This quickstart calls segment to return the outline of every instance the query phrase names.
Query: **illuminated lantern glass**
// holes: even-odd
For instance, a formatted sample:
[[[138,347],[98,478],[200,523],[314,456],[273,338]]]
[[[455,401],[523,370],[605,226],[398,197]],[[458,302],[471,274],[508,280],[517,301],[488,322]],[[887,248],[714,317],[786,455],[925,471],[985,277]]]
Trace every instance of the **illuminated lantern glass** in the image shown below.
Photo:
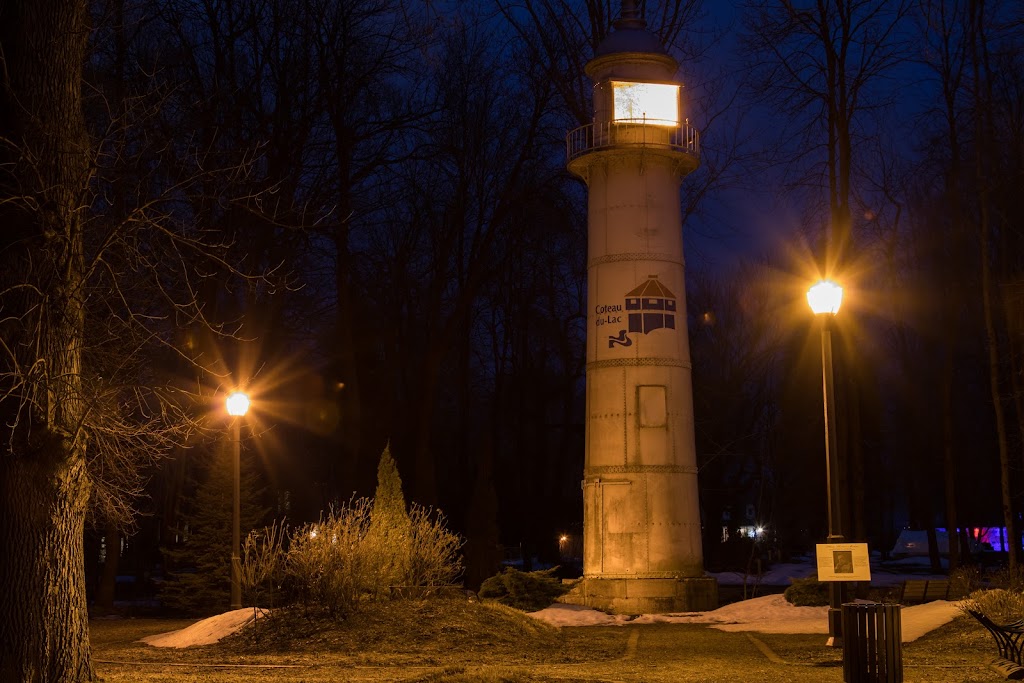
[[[234,416],[242,416],[247,413],[250,403],[249,397],[244,393],[240,392],[236,392],[228,396],[226,402],[226,406],[228,414]]]
[[[828,313],[833,315],[837,313],[842,301],[843,289],[837,284],[829,280],[824,280],[817,283],[808,290],[807,295],[807,299],[812,311],[816,314]]]
[[[680,124],[679,107],[679,85],[632,82],[612,81],[613,97],[613,119],[617,121],[631,121],[663,126],[676,127]]]

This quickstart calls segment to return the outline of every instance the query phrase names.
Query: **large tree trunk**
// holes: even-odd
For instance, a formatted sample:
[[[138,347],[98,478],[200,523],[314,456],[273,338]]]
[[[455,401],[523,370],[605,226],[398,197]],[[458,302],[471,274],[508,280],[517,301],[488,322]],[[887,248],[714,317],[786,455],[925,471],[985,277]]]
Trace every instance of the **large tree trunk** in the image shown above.
[[[83,531],[88,490],[84,457],[68,457],[65,443],[55,439],[52,447],[26,458],[23,454],[4,457],[0,475],[0,540],[6,558],[0,565],[0,585],[4,586],[0,600],[0,680],[47,683],[88,681],[92,679],[84,569]]]
[[[82,430],[81,357],[84,323],[82,210],[89,168],[81,98],[81,76],[87,36],[86,0],[6,0],[0,7],[0,42],[3,64],[0,76],[0,222],[5,233],[0,238],[0,333],[5,349],[0,358],[0,444],[0,549],[0,680],[55,683],[92,680],[84,570],[83,529],[90,487],[85,458],[86,437]]]

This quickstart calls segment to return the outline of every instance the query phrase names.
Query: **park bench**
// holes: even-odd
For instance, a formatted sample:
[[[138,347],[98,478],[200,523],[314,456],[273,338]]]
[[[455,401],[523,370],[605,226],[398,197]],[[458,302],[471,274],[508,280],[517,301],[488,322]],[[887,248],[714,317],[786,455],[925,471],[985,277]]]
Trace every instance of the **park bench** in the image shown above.
[[[948,599],[949,591],[949,581],[945,579],[909,579],[904,581],[902,588],[899,603],[904,604],[922,603],[936,600],[943,600]]]
[[[1003,673],[1006,678],[1017,680],[1024,678],[1024,661],[1022,661],[1022,638],[1024,638],[1024,618],[1005,624],[999,624],[994,622],[982,613],[975,610],[965,610],[987,629],[995,640],[1001,659],[994,660],[990,666]]]

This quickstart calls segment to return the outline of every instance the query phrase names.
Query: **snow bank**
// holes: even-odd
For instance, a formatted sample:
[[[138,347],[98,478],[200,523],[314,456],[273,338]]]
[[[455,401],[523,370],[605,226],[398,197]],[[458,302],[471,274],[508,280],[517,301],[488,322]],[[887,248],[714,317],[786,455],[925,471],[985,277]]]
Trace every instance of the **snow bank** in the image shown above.
[[[811,634],[828,634],[827,607],[798,607],[788,603],[782,595],[774,594],[733,603],[713,611],[688,613],[650,614],[637,616],[613,615],[577,605],[556,604],[528,615],[556,626],[622,625],[629,623],[703,623],[725,631],[751,631],[765,633]],[[910,642],[930,631],[949,622],[960,613],[956,602],[935,601],[926,604],[904,607],[901,612],[902,642]]]
[[[557,603],[528,615],[557,627],[666,623],[701,623],[726,631],[749,631],[765,633],[810,634],[827,634],[827,607],[799,607],[789,604],[781,594],[774,594],[733,603],[712,611],[687,613],[647,614],[638,616],[612,615],[587,607]],[[180,648],[213,643],[237,631],[253,620],[253,609],[247,608],[232,611],[200,621],[184,629],[141,639],[151,646]],[[960,613],[956,602],[934,601],[926,604],[904,607],[901,612],[902,642],[910,642],[951,621]],[[266,616],[266,610],[260,610],[259,617]]]
[[[144,637],[141,641],[155,647],[167,647],[182,648],[194,645],[203,645],[213,643],[237,631],[254,620],[254,610],[250,607],[227,612],[198,622],[190,626],[180,630]],[[266,610],[260,609],[258,613],[259,617],[266,617]]]

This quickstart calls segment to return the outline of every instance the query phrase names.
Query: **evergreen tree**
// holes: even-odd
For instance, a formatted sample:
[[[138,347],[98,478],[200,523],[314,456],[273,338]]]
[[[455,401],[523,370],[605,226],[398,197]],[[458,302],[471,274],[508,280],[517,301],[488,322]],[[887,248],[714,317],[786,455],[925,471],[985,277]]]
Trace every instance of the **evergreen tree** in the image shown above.
[[[185,613],[200,615],[226,611],[230,602],[230,564],[232,531],[233,475],[231,449],[221,449],[209,458],[204,476],[191,501],[187,502],[178,543],[163,550],[169,580],[161,590],[160,597],[165,607]],[[260,504],[264,493],[252,458],[242,453],[240,488],[240,529],[243,540],[252,529],[264,526],[270,511]]]
[[[391,455],[388,443],[382,453],[378,467],[377,484],[370,514],[369,527],[366,540],[376,564],[379,580],[378,589],[382,590],[394,585],[402,585],[408,573],[411,536],[411,524],[396,463]]]

